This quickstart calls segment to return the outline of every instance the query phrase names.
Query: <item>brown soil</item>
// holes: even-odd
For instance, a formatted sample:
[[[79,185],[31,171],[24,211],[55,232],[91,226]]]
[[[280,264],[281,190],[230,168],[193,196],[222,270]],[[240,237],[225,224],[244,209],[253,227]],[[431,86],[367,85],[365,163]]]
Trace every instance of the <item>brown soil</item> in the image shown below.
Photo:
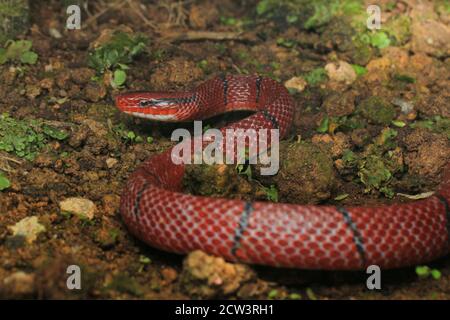
[[[302,30],[294,27],[276,28],[276,21],[259,23],[233,40],[201,39],[192,42],[183,38],[187,31],[204,30],[217,32],[216,37],[239,31],[241,27],[224,23],[220,17],[254,17],[256,3],[249,1],[244,7],[237,1],[197,1],[180,6],[165,0],[162,5],[146,4],[143,11],[125,5],[120,8],[95,6],[86,18],[89,24],[77,31],[64,30],[65,10],[57,0],[50,5],[41,1],[32,1],[32,28],[22,37],[33,41],[33,50],[39,54],[38,63],[20,69],[13,63],[0,64],[0,113],[7,113],[16,119],[42,119],[68,132],[70,136],[63,141],[51,140],[32,162],[4,152],[0,153],[0,169],[6,172],[12,186],[0,192],[0,298],[101,299],[163,299],[224,297],[229,298],[284,299],[288,298],[319,299],[450,299],[450,258],[443,258],[428,265],[442,272],[440,280],[418,278],[414,267],[382,272],[382,291],[369,291],[366,287],[366,272],[332,272],[291,270],[254,266],[231,265],[197,253],[183,262],[183,257],[155,250],[140,242],[129,234],[119,215],[119,200],[126,178],[144,159],[171,146],[170,137],[172,130],[179,127],[191,128],[191,124],[163,124],[137,119],[121,114],[114,106],[112,96],[122,90],[177,90],[194,87],[209,77],[222,73],[263,73],[283,82],[332,62],[328,80],[316,86],[309,85],[293,95],[297,107],[294,126],[288,140],[292,143],[300,138],[316,154],[325,152],[333,177],[317,178],[319,168],[298,177],[297,186],[293,185],[291,173],[285,172],[290,182],[279,190],[280,201],[349,205],[358,204],[379,204],[406,201],[403,197],[386,198],[380,191],[365,192],[354,168],[345,167],[340,160],[346,148],[362,153],[390,123],[367,122],[367,127],[352,130],[320,133],[316,131],[325,116],[340,117],[357,113],[360,102],[372,96],[382,97],[389,102],[399,97],[404,101],[414,101],[414,110],[404,113],[395,105],[395,119],[409,124],[402,128],[394,127],[398,132],[392,152],[406,169],[396,173],[391,185],[395,192],[415,194],[432,190],[439,184],[442,168],[450,158],[449,138],[446,133],[408,126],[416,120],[449,116],[449,57],[415,36],[412,48],[409,43],[378,50],[365,65],[368,71],[365,75],[352,78],[352,71],[338,61],[352,61],[352,51],[338,49],[344,44],[322,40],[323,33]],[[112,89],[108,82],[91,80],[96,72],[86,65],[88,48],[92,48],[102,32],[116,29],[124,24],[134,32],[143,32],[151,39],[146,52],[130,63],[126,85],[123,89]],[[60,212],[60,202],[71,197],[89,199],[96,205],[92,220]],[[14,234],[10,227],[30,216],[36,216],[44,229],[33,242]],[[82,290],[66,290],[67,267],[72,264],[81,266],[83,278]],[[242,181],[233,189],[239,192],[227,196],[261,199],[261,189]],[[143,143],[120,138],[115,129],[118,125],[144,138]],[[226,115],[206,121],[213,127],[219,127],[242,115]],[[201,277],[188,268],[204,264],[218,264]],[[306,182],[310,197],[300,198],[292,193]],[[279,38],[292,39],[299,43],[294,50],[288,45],[280,45]],[[281,176],[273,180],[258,182],[258,185],[285,184]],[[56,39],[50,35],[50,28],[59,29],[63,37]],[[398,74],[408,74],[415,82],[398,80]],[[344,200],[332,200],[343,193],[348,195]],[[415,27],[419,34],[424,33],[419,22]],[[434,23],[443,24],[439,17],[433,15]],[[89,18],[104,10],[97,19]],[[147,136],[153,138],[152,144],[146,141]]]

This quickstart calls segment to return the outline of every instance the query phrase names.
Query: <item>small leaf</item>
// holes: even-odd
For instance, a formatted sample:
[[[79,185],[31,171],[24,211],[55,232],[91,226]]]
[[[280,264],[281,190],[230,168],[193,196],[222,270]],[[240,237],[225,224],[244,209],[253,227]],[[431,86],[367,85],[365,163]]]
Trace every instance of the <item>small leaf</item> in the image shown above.
[[[6,49],[2,48],[0,48],[0,65],[5,63],[8,59],[6,53]]]
[[[59,140],[63,140],[67,138],[69,135],[68,133],[62,130],[60,130],[50,126],[44,125],[42,128],[44,133],[52,138]]]
[[[294,300],[300,300],[302,298],[300,294],[296,293],[292,293],[289,295],[289,299]]]
[[[127,134],[127,138],[131,140],[134,140],[136,137],[136,135],[133,131],[129,131]]]
[[[349,195],[350,194],[343,194],[336,196],[334,199],[334,200],[339,201],[346,199]]]
[[[10,182],[7,177],[5,177],[1,172],[0,174],[0,191],[1,191],[10,187]]]
[[[432,269],[434,270],[431,270],[431,275],[435,280],[439,280],[440,279],[442,275],[440,271],[436,269]]]
[[[327,116],[325,116],[322,120],[318,128],[317,127],[317,132],[322,133],[326,133],[328,131],[329,121],[329,117]]]
[[[392,123],[394,125],[401,128],[401,127],[405,127],[406,125],[407,124],[403,121],[397,120],[393,120]]]
[[[367,73],[367,69],[364,67],[359,65],[353,64],[351,65],[355,72],[358,76],[361,76]]]
[[[152,260],[151,262],[151,259],[143,255],[142,254],[139,258],[139,262],[143,264],[151,264]]]
[[[417,275],[420,277],[427,277],[430,273],[430,268],[427,266],[417,266],[415,270]]]
[[[26,51],[28,52],[25,52],[21,55],[20,60],[23,63],[30,64],[34,64],[37,62],[38,56],[35,52],[30,51]]]
[[[306,291],[306,293],[309,299],[312,300],[317,300],[317,298],[312,289],[311,288],[307,288]]]
[[[262,15],[267,12],[270,6],[270,1],[267,0],[263,0],[259,2],[256,8],[256,11],[258,15]]]
[[[278,290],[274,289],[272,290],[268,293],[268,297],[269,299],[273,299],[277,297],[278,295]]]
[[[119,87],[125,83],[126,79],[126,75],[125,71],[119,69],[115,71],[114,72],[114,80],[113,80],[116,87]]]

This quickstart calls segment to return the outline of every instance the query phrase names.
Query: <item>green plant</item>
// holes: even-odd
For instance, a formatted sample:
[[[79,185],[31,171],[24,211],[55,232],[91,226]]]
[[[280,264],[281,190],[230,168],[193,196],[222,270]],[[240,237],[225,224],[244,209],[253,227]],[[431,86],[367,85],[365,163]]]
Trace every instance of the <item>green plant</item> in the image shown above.
[[[113,71],[113,76],[111,81],[111,85],[116,88],[122,86],[126,80],[126,70],[129,69],[128,64],[132,62],[134,57],[140,54],[145,50],[147,43],[147,39],[141,35],[132,36],[123,32],[116,32],[107,43],[100,46],[93,51],[89,53],[88,60],[88,65],[92,68],[96,70],[98,75],[102,74],[108,71]]]
[[[391,42],[388,35],[385,32],[379,31],[370,36],[370,44],[374,47],[381,49],[389,46]]]
[[[243,164],[240,164],[236,165],[237,174],[246,176],[248,180],[251,180],[252,178],[252,172],[251,167],[252,166]]]
[[[352,167],[356,166],[358,159],[358,158],[354,152],[348,149],[345,149],[343,153],[342,160],[345,166],[348,167]]]
[[[433,279],[438,280],[440,279],[442,275],[440,271],[436,269],[433,269],[427,266],[417,266],[415,270],[417,275],[421,278],[427,278],[431,276]]]
[[[264,190],[266,194],[267,200],[274,202],[278,202],[278,191],[274,185],[271,185],[269,188],[265,187],[264,186]]]
[[[0,115],[0,150],[13,153],[19,157],[29,160],[33,160],[38,152],[44,147],[49,139],[63,140],[68,137],[68,133],[64,131],[46,124],[41,120],[32,119],[30,120],[19,120],[11,117],[6,113]]]
[[[19,62],[23,64],[35,64],[38,58],[38,56],[35,52],[31,51],[32,46],[32,42],[28,40],[20,40],[14,41],[9,39],[5,44],[5,48],[0,48],[0,65],[5,63],[11,61]]]
[[[135,143],[139,143],[144,141],[144,139],[133,131],[127,130],[124,124],[120,123],[122,124],[117,125],[113,128],[113,132],[120,138],[126,142]],[[150,142],[149,138],[152,139],[150,138],[152,137],[148,137],[146,141],[150,143]]]
[[[450,118],[443,117],[439,116],[434,116],[433,118],[420,120],[416,121],[409,126],[412,128],[424,128],[436,133],[441,133],[447,135],[447,138],[450,139]]]

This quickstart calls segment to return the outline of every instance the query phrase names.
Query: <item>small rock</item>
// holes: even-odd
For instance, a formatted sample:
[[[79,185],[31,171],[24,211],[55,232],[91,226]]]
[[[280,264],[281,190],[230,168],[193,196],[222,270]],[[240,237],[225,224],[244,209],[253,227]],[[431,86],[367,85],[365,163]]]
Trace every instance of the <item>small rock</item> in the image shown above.
[[[71,76],[73,81],[77,84],[83,85],[84,84],[90,81],[91,78],[95,75],[95,71],[91,69],[87,68],[78,68],[73,70],[72,69]]]
[[[105,87],[98,84],[90,83],[89,82],[85,88],[84,93],[87,99],[92,102],[97,102],[106,96],[106,89]]]
[[[355,71],[352,66],[348,63],[344,61],[338,61],[338,63],[328,63],[325,67],[325,69],[331,81],[340,82],[347,84],[351,84],[352,83],[356,80],[357,76]]]
[[[384,56],[379,58],[371,60],[366,66],[367,70],[367,75],[366,73],[365,79],[369,82],[377,82],[381,83],[388,80],[390,76],[390,72],[395,69],[395,64],[387,57]]]
[[[234,293],[240,288],[242,284],[248,281],[254,277],[254,273],[247,265],[228,263],[222,258],[211,256],[199,250],[190,253],[185,259],[183,263],[183,270],[181,276],[181,282],[183,287],[189,294],[207,298],[218,297]]]
[[[28,296],[34,293],[35,289],[35,278],[33,274],[28,274],[21,271],[18,271],[3,279],[3,287],[0,291],[4,293],[4,296],[15,297],[21,297]]]
[[[96,207],[94,203],[88,199],[72,197],[60,202],[60,210],[64,212],[68,212],[73,214],[81,218],[86,218],[84,219],[92,220],[96,211]]]
[[[31,217],[27,217],[21,220],[13,226],[9,226],[9,229],[13,232],[13,236],[20,236],[25,238],[26,242],[30,244],[36,240],[39,233],[43,232],[46,230],[44,226],[39,223],[36,215]]]
[[[433,177],[437,176],[443,167],[447,164],[450,159],[450,142],[445,136],[432,133],[425,129],[415,129],[412,133],[406,136],[404,141],[408,151],[405,157],[405,162],[407,165],[410,173],[416,174],[425,177]]]
[[[444,57],[450,55],[450,27],[442,23],[429,19],[431,20],[419,21],[412,24],[412,35],[411,44],[413,52],[422,52],[437,57]]]
[[[343,93],[334,92],[327,96],[323,102],[322,107],[326,108],[326,111],[329,116],[338,117],[349,115],[355,110],[355,93],[352,91],[348,91]]]
[[[396,111],[393,106],[389,103],[383,98],[378,96],[372,96],[360,102],[357,107],[357,111],[365,118],[371,123],[383,125],[389,125],[396,115]]]
[[[39,86],[44,89],[51,89],[54,85],[54,80],[50,78],[44,78],[39,82]]]
[[[86,125],[87,125],[92,132],[97,136],[102,137],[107,135],[108,133],[108,131],[103,124],[97,121],[90,119],[85,119],[81,122]]]
[[[88,138],[91,132],[88,126],[86,125],[82,125],[72,134],[69,140],[69,145],[74,148],[80,147]]]
[[[308,142],[303,142],[291,143],[283,141],[280,145],[280,169],[274,180],[278,188],[279,194],[279,198],[283,201],[293,203],[312,204],[316,204],[329,198],[333,189],[336,184],[336,179],[333,167],[333,162],[330,152],[325,151],[315,144]]]
[[[312,143],[320,146],[321,145],[325,146],[327,151],[329,151],[334,158],[339,157],[343,154],[344,150],[345,150],[350,148],[350,144],[349,140],[347,136],[341,132],[339,132],[332,136],[328,134],[317,134],[312,137]]]
[[[118,241],[119,232],[116,229],[103,226],[96,232],[95,237],[95,241],[101,245],[99,246],[104,249],[108,249],[114,247]]]
[[[300,77],[292,77],[291,79],[287,80],[284,84],[287,89],[292,89],[298,92],[302,92],[305,88],[307,84],[306,80],[304,78]]]
[[[58,39],[62,38],[62,34],[61,33],[58,29],[54,28],[49,28],[49,32],[50,36],[56,39]]]
[[[27,97],[31,100],[33,100],[38,96],[41,94],[41,88],[37,85],[27,85],[26,88],[26,93]]]
[[[68,88],[69,88],[70,82],[69,83],[70,78],[70,74],[67,72],[59,72],[56,76],[55,82],[59,88],[63,89]]]
[[[392,104],[401,108],[401,112],[404,114],[408,114],[414,110],[414,106],[412,102],[409,102],[399,98],[395,98],[392,100]]]
[[[113,168],[118,162],[118,160],[114,158],[110,158],[106,159],[106,164],[109,169]]]
[[[113,216],[118,211],[120,204],[120,196],[112,194],[107,195],[103,196],[102,201],[103,206],[102,208],[102,212],[104,212],[106,216],[107,215]]]
[[[177,271],[173,268],[168,267],[161,269],[161,274],[165,282],[165,283],[169,284],[174,282],[177,279],[178,275]]]

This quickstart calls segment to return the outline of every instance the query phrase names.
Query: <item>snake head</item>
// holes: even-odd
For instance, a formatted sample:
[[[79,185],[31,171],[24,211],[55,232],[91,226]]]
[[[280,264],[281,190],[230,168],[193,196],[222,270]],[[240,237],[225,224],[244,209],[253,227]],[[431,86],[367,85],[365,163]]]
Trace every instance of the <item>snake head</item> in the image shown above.
[[[176,121],[185,120],[183,116],[190,109],[196,109],[196,95],[191,93],[165,93],[151,92],[135,92],[133,93],[126,93],[115,96],[115,101],[116,105],[121,111],[134,116],[153,120],[168,121]]]

